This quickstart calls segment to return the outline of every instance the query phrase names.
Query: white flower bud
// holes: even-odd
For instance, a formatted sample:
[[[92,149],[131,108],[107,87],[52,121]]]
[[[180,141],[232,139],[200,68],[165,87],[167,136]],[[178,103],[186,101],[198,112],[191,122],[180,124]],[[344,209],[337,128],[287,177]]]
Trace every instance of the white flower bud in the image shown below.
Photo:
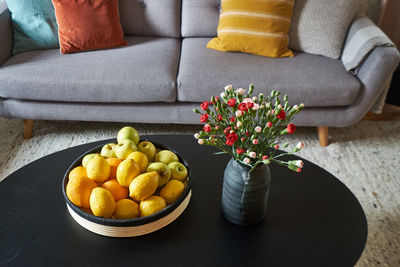
[[[257,99],[257,97],[255,95],[253,98],[253,101],[256,101]]]
[[[250,163],[250,159],[248,158],[244,158],[243,162],[246,164],[249,164]]]
[[[298,107],[300,106],[296,105],[292,107],[294,108],[292,109],[298,110],[300,108]]]
[[[232,90],[233,87],[232,84],[228,84],[230,85],[225,86],[225,90]]]
[[[262,109],[266,107],[264,105],[260,105],[260,109]]]
[[[242,122],[241,121],[237,121],[236,125],[237,127],[241,127],[242,126]]]
[[[268,102],[266,105],[266,108],[270,108],[271,107],[271,103]]]
[[[280,103],[277,107],[277,109],[282,109],[282,105]]]
[[[221,98],[225,98],[226,95],[225,92],[223,92],[220,94]]]
[[[246,90],[242,89],[244,88],[240,88],[235,91],[235,92],[240,95],[241,95],[245,94]]]
[[[300,168],[303,168],[303,164],[302,160],[298,160],[294,162],[295,165]]]
[[[301,108],[304,108],[304,104],[302,102],[300,105]]]
[[[198,144],[203,145],[204,144],[204,140],[203,139],[199,139],[198,142]]]
[[[249,152],[249,156],[252,158],[256,158],[257,155],[256,152]]]
[[[252,109],[256,111],[258,110],[260,106],[258,104],[254,104],[253,108]]]
[[[194,135],[195,139],[199,139],[200,138],[200,134],[199,133],[195,133]]]
[[[305,145],[303,144],[305,143],[299,142],[296,146],[297,149],[299,150],[303,148],[304,148]]]
[[[255,131],[258,133],[259,133],[263,130],[262,129],[260,126],[256,126],[258,127],[255,127]]]
[[[243,114],[244,113],[240,110],[237,110],[235,113],[236,117],[241,117]]]

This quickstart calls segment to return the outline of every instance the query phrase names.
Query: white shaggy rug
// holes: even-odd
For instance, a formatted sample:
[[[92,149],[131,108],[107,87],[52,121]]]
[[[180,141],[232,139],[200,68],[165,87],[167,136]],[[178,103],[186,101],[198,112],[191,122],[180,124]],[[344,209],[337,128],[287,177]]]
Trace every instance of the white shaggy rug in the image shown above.
[[[298,155],[313,162],[329,171],[350,188],[359,200],[367,216],[369,228],[369,232],[367,244],[357,266],[400,266],[400,122],[384,122],[363,121],[349,128],[330,128],[330,145],[324,148],[319,146],[316,128],[299,128],[295,134],[285,139],[292,144],[302,141],[307,145]],[[34,130],[34,137],[25,141],[22,136],[23,128],[22,120],[0,118],[0,143],[2,151],[0,155],[0,181],[16,170],[32,161],[54,152],[81,144],[115,137],[118,131],[125,124],[113,123],[35,121]],[[140,134],[183,133],[191,134],[201,129],[201,125],[157,125],[133,124]]]

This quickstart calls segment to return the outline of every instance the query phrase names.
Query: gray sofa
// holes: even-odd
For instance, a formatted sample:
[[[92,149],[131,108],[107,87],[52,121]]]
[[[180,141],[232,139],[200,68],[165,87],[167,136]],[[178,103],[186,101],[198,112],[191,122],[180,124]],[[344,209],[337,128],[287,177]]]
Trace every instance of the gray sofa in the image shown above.
[[[11,56],[12,34],[10,23],[10,12],[6,9],[0,11],[0,116],[25,119],[27,137],[32,126],[32,120],[63,120],[198,124],[200,119],[191,110],[213,95],[219,95],[226,83],[245,88],[251,83],[255,84],[256,92],[269,93],[273,88],[288,94],[291,103],[304,103],[306,108],[294,119],[297,126],[319,126],[321,144],[326,145],[327,137],[327,127],[340,127],[349,126],[359,121],[371,108],[390,83],[392,74],[399,61],[398,50],[392,47],[377,47],[368,56],[356,75],[346,71],[341,61],[320,56],[297,52],[293,58],[270,58],[247,54],[221,52],[206,48],[206,43],[217,34],[220,0],[176,0],[162,1],[148,0],[142,1],[120,0],[121,23],[129,45],[122,48],[63,55],[56,49],[31,51]]]

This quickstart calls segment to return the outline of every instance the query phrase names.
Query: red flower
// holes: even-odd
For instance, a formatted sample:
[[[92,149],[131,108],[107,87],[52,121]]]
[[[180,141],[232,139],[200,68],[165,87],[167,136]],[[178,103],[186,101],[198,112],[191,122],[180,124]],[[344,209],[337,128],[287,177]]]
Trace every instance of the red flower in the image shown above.
[[[301,168],[297,168],[297,170],[296,171],[300,173],[302,170]]]
[[[274,147],[275,149],[279,149],[279,145],[275,145]]]
[[[227,134],[231,131],[231,127],[228,127],[224,129],[224,133]]]
[[[276,117],[282,120],[284,120],[286,118],[286,114],[285,111],[281,110],[277,116]]]
[[[215,98],[215,102],[219,101],[219,97],[217,95]]]
[[[222,117],[219,113],[218,116],[215,118],[219,121],[223,120],[222,119]]]
[[[296,129],[296,126],[293,124],[289,124],[287,127],[287,132],[290,134],[294,133]]]
[[[211,132],[211,126],[207,124],[207,125],[204,126],[203,129],[205,132]]]
[[[236,103],[236,99],[234,98],[232,98],[228,100],[228,103],[227,101],[228,106],[233,107],[235,107]]]
[[[231,132],[231,133],[226,134],[226,145],[232,146],[237,140],[238,138],[237,134],[235,132]]]
[[[208,101],[204,101],[206,102],[203,102],[200,106],[202,110],[207,110],[210,103]]]
[[[244,153],[245,152],[244,149],[240,148],[237,148],[236,151],[238,155],[239,153],[239,155]]]
[[[241,139],[242,142],[246,140],[245,139],[243,136]]]
[[[235,117],[234,116],[230,118],[231,123],[232,122],[235,122]]]
[[[247,135],[245,136],[248,136],[249,138],[250,134],[247,130],[245,134]]]
[[[208,114],[204,114],[200,116],[200,122],[202,122],[203,123],[208,121],[209,115]]]
[[[254,107],[254,103],[252,102],[247,102],[247,109],[250,109]]]
[[[244,112],[248,110],[247,103],[241,102],[243,103],[239,104],[238,109]]]
[[[262,160],[267,160],[269,157],[266,155],[265,154],[262,158]]]
[[[273,127],[272,126],[272,123],[270,122],[269,122],[265,125],[269,128]]]

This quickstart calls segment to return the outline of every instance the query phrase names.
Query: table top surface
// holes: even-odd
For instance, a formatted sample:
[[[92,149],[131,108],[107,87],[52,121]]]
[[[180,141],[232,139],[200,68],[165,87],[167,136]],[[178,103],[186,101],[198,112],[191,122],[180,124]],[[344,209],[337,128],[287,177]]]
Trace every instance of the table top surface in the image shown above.
[[[230,157],[223,155],[214,155],[215,148],[198,145],[192,136],[180,135],[154,135],[141,138],[163,144],[175,150],[188,162],[192,172],[193,183],[191,200],[188,207],[179,218],[164,228],[144,236],[128,238],[116,238],[100,236],[85,229],[76,223],[68,212],[61,190],[63,175],[73,161],[91,148],[110,141],[106,140],[78,146],[54,153],[31,163],[16,171],[0,183],[0,265],[59,266],[97,266],[114,265],[125,266],[129,264],[135,266],[278,266],[353,266],[359,258],[365,246],[367,235],[367,221],[361,206],[356,198],[347,187],[327,171],[304,159],[304,170],[299,174],[279,165],[270,165],[272,179],[267,214],[262,222],[254,226],[235,226],[222,217],[220,205],[222,190],[223,172]]]

